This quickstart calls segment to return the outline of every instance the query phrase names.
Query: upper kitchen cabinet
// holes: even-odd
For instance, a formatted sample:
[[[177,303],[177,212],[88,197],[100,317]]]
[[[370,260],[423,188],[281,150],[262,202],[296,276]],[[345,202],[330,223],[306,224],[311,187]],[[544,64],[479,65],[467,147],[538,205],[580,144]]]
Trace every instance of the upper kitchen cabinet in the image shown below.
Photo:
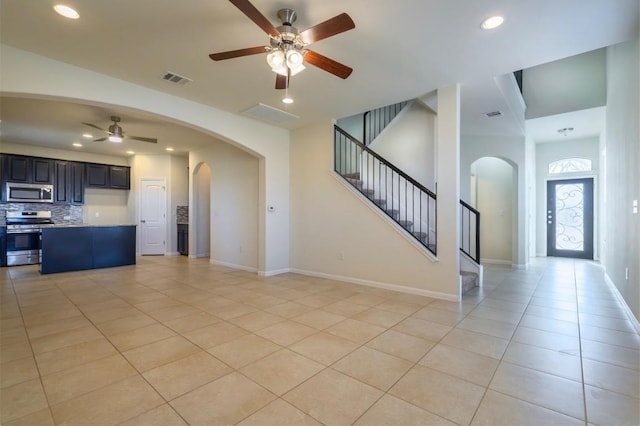
[[[50,159],[25,156],[15,155],[4,155],[3,163],[4,180],[8,182],[33,183],[38,184],[53,184],[54,178],[54,161]]]
[[[54,203],[70,204],[84,204],[84,163],[58,160],[55,163],[55,170]]]
[[[103,188],[120,189],[130,189],[130,168],[125,166],[113,166],[109,165],[88,163],[86,166],[86,186],[89,187]]]

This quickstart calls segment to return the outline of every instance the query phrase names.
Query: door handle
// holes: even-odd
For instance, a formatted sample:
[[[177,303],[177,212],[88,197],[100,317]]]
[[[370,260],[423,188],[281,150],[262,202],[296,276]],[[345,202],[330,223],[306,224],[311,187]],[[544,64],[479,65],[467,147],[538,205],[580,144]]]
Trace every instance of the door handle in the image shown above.
[[[139,222],[143,223],[146,223],[146,220],[142,220]]]

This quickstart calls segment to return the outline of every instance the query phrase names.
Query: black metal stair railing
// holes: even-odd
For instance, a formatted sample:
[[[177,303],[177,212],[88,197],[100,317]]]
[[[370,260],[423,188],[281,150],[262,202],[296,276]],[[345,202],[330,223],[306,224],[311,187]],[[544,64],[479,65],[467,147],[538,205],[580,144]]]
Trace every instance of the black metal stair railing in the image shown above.
[[[460,250],[472,259],[478,264],[480,264],[480,212],[467,203],[460,199],[461,216]]]
[[[365,112],[363,116],[363,143],[368,146],[388,125],[402,110],[409,102],[407,100],[402,102],[390,105],[373,110]]]
[[[337,126],[334,126],[334,170],[417,240],[433,254],[437,254],[436,216],[437,198],[434,193]]]

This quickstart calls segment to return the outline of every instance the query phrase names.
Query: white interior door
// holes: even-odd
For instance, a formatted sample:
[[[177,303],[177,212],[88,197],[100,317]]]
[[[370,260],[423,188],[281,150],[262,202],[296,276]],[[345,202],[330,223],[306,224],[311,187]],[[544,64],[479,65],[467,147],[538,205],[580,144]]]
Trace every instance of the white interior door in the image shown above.
[[[142,179],[140,187],[140,215],[139,220],[140,238],[140,255],[161,255],[165,254],[166,234],[166,187],[164,179]]]

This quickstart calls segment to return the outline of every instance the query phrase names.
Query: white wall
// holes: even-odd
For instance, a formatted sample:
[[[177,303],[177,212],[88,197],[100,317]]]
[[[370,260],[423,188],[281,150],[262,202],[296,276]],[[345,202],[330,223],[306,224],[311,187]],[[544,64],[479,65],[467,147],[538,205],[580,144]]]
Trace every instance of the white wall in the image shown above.
[[[374,151],[416,180],[430,190],[435,192],[435,171],[434,167],[435,159],[435,126],[436,116],[419,102],[412,102],[405,107],[392,122],[369,146]]]
[[[37,55],[5,45],[0,45],[0,93],[15,96],[26,96],[45,97],[106,105],[116,105],[150,112],[180,124],[191,127],[252,152],[261,158],[260,211],[265,212],[267,204],[277,206],[277,213],[267,215],[260,213],[259,218],[260,245],[259,254],[259,272],[268,275],[286,271],[289,265],[289,132],[283,129],[181,98],[170,95]]]
[[[481,213],[481,249],[482,263],[494,263],[512,265],[513,261],[513,218],[517,216],[514,206],[515,201],[514,192],[515,188],[514,181],[515,173],[512,166],[504,160],[492,157],[484,157],[473,163],[476,178],[477,192],[477,208]]]
[[[606,172],[606,200],[603,204],[603,209],[606,216],[603,232],[603,261],[607,275],[618,289],[637,318],[640,318],[640,213],[633,214],[632,200],[640,200],[640,100],[640,42],[636,40],[607,48],[607,91],[606,136],[601,150],[606,150],[605,168]],[[628,267],[628,280],[625,272]]]
[[[547,200],[547,181],[551,179],[565,179],[587,177],[597,177],[599,169],[599,137],[588,138],[546,143],[540,143],[536,145],[536,209],[535,213],[536,223],[536,249],[535,253],[539,256],[547,256],[547,227],[546,222]],[[548,170],[549,163],[566,158],[586,158],[592,160],[593,173],[575,173],[559,175],[549,175]],[[598,256],[597,227],[594,231],[594,257]],[[597,224],[597,198],[594,198],[594,228]],[[594,179],[594,196],[597,196],[598,180]]]
[[[217,141],[206,148],[190,154],[190,169],[195,169],[194,196],[193,202],[195,222],[190,224],[190,240],[196,244],[196,253],[201,254],[204,249],[203,245],[207,244],[206,250],[212,262],[254,271],[259,270],[259,231],[260,159],[228,144]],[[202,216],[203,212],[209,215],[210,229],[210,236],[204,236],[200,233],[207,227],[203,225],[206,220]],[[278,213],[279,206],[269,215]]]

